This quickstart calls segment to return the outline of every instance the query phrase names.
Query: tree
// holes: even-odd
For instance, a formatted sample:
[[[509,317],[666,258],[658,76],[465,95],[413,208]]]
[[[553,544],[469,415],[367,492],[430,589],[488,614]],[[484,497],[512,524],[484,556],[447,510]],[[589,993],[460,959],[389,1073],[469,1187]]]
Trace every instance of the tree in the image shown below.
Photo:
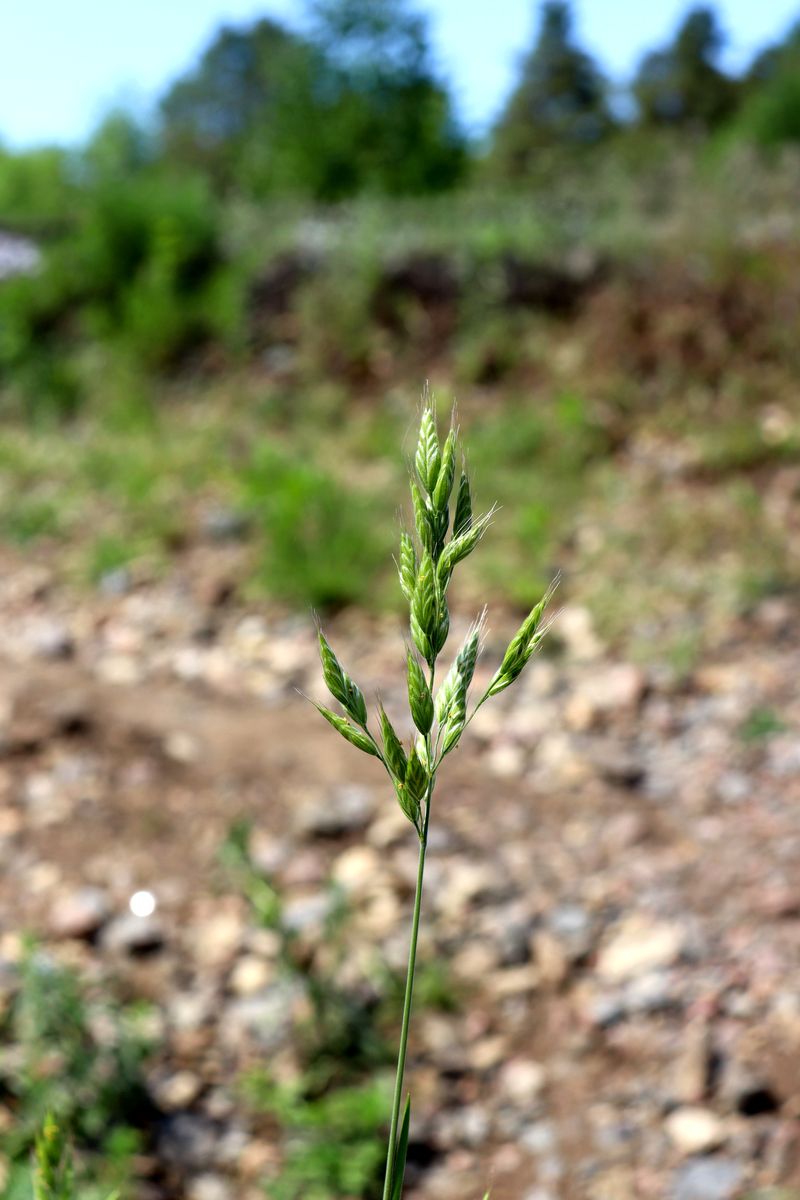
[[[539,153],[561,147],[573,149],[597,144],[612,128],[613,122],[607,99],[607,84],[594,59],[575,42],[570,6],[563,0],[549,0],[542,7],[540,25],[534,46],[522,61],[519,80],[494,130],[492,156],[501,172],[512,176],[523,174],[529,170]]]
[[[197,67],[171,86],[161,102],[162,134],[166,156],[206,171],[219,186],[229,186],[251,154],[253,144],[259,140],[269,140],[277,165],[304,117],[308,116],[314,77],[320,66],[310,45],[273,21],[265,19],[243,29],[223,27],[203,55]]]
[[[265,19],[243,30],[223,29],[203,56],[196,70],[173,86],[162,102],[165,151],[174,158],[204,168],[221,187],[234,186],[253,196],[294,192],[329,200],[364,190],[395,193],[427,191],[450,185],[460,172],[465,160],[464,142],[454,123],[450,101],[431,68],[425,22],[401,0],[319,0],[311,5],[308,36],[300,37]]]
[[[433,68],[426,20],[403,0],[317,0],[311,5],[312,37],[317,46],[327,48],[329,71],[326,82],[329,175],[328,186],[333,191],[349,190],[359,189],[389,193],[424,192],[445,188],[457,181],[466,163],[466,145],[454,117],[451,100]]]
[[[736,85],[718,66],[719,55],[724,44],[724,37],[712,7],[698,6],[689,11],[669,46],[646,55],[639,67],[633,86],[641,123],[650,126],[693,126],[701,130],[714,128],[730,115],[736,102]]]
[[[800,142],[800,21],[791,27],[782,41],[759,52],[750,65],[743,79],[744,100],[735,127],[737,133],[763,146],[776,146],[786,142]]]

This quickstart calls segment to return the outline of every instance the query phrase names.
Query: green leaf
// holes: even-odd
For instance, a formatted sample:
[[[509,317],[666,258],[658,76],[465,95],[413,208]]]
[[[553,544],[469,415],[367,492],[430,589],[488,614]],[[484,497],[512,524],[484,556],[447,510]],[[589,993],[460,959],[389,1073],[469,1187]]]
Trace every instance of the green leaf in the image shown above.
[[[410,1096],[407,1096],[401,1128],[394,1156],[392,1170],[392,1181],[391,1200],[401,1200],[402,1195],[410,1129]]]

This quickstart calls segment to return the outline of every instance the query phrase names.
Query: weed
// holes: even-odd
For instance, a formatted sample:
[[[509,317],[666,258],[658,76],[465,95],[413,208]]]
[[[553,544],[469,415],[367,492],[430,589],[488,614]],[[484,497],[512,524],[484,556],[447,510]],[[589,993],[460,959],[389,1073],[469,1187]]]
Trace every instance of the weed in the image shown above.
[[[32,948],[22,964],[20,986],[5,1020],[7,1039],[16,1051],[0,1068],[0,1089],[13,1115],[13,1123],[0,1136],[0,1148],[11,1165],[5,1197],[10,1200],[30,1194],[30,1155],[39,1140],[40,1159],[46,1150],[52,1170],[52,1190],[40,1193],[55,1200],[67,1199],[66,1130],[74,1141],[76,1153],[74,1176],[82,1198],[106,1195],[110,1187],[121,1187],[129,1175],[131,1155],[140,1147],[140,1130],[150,1117],[150,1106],[139,1068],[147,1048],[132,1013],[113,1014],[109,1006],[88,1003],[74,975]]]
[[[760,706],[752,709],[740,727],[740,736],[745,743],[759,743],[778,733],[783,732],[786,728],[785,724],[778,714],[771,708],[767,706]]]

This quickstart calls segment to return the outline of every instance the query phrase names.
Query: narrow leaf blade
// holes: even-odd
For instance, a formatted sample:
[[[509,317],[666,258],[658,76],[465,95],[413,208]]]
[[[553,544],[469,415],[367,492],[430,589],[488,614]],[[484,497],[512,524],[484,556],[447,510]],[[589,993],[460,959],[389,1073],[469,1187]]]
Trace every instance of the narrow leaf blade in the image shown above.
[[[406,1101],[402,1123],[393,1162],[391,1200],[401,1200],[402,1194],[410,1128],[410,1095]]]

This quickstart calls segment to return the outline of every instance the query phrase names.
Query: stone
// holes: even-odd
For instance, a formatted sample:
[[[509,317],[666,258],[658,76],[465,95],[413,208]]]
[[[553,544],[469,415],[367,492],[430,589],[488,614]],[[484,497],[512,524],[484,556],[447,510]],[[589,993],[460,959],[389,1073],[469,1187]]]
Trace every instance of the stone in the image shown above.
[[[202,513],[200,525],[202,536],[211,541],[219,543],[241,541],[246,538],[250,530],[251,522],[247,514],[231,508],[216,505]]]
[[[670,967],[680,959],[686,945],[686,933],[682,926],[673,922],[660,921],[639,915],[633,915],[621,923],[610,940],[599,952],[596,967],[597,974],[603,979],[610,982],[620,982],[656,969]]]
[[[85,886],[58,898],[51,909],[50,924],[54,936],[61,938],[90,939],[96,935],[112,914],[108,895],[100,888]]]
[[[376,850],[369,846],[355,845],[346,850],[336,858],[331,872],[333,880],[347,893],[354,896],[363,895],[370,892],[385,879],[385,865]]]
[[[198,1098],[203,1086],[202,1080],[194,1073],[188,1070],[181,1070],[170,1075],[154,1086],[153,1090],[156,1100],[161,1108],[167,1111],[178,1111],[189,1107]]]
[[[732,1200],[738,1196],[740,1187],[744,1179],[743,1166],[731,1159],[718,1157],[696,1158],[683,1166],[675,1173],[671,1194],[671,1200]]]
[[[233,911],[222,912],[213,915],[200,922],[193,932],[193,943],[195,955],[198,962],[207,967],[224,966],[231,962],[240,946],[244,935],[245,923],[239,912]]]
[[[158,950],[165,944],[165,934],[161,922],[154,916],[142,917],[131,914],[124,914],[113,919],[103,930],[101,940],[103,948],[111,952],[122,953],[133,955],[149,953]]]
[[[667,1134],[675,1146],[682,1154],[689,1155],[703,1154],[719,1148],[726,1139],[726,1128],[721,1119],[709,1109],[698,1106],[686,1106],[677,1109],[668,1115],[664,1123]]]
[[[681,1048],[672,1070],[671,1096],[682,1104],[698,1104],[705,1096],[710,1086],[712,1067],[712,1049],[710,1028],[705,1020],[696,1020],[686,1030],[682,1040]]]
[[[186,1190],[187,1200],[232,1200],[234,1193],[230,1184],[223,1176],[207,1172],[196,1176],[188,1182]]]
[[[335,788],[321,798],[306,802],[298,808],[295,819],[295,828],[298,835],[308,837],[338,837],[346,834],[362,832],[368,824],[374,812],[375,802],[371,790],[352,784]]]
[[[245,955],[236,961],[230,975],[229,982],[230,989],[235,995],[242,996],[254,995],[267,986],[274,976],[274,968],[263,959],[255,955]]]
[[[518,1107],[528,1109],[539,1100],[546,1082],[546,1073],[542,1064],[532,1059],[512,1058],[501,1068],[499,1076],[499,1087],[502,1094],[512,1103]]]
[[[74,642],[68,629],[58,621],[45,619],[35,625],[30,638],[31,649],[37,657],[50,660],[63,660],[72,657],[74,650]]]

